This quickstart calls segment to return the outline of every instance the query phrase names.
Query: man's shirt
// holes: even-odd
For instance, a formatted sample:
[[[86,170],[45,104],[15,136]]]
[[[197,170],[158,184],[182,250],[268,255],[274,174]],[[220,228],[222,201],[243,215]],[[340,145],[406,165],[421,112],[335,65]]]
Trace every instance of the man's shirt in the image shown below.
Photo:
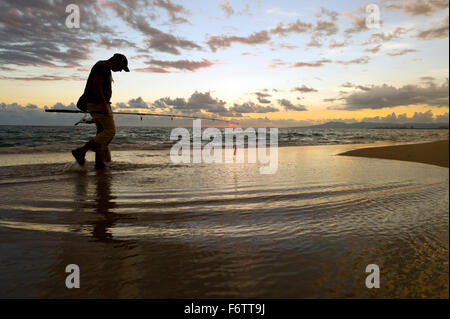
[[[110,102],[112,91],[111,87],[112,77],[111,70],[107,62],[108,61],[98,61],[92,68],[89,75],[86,85],[84,93],[86,97],[87,103],[92,103],[99,104],[104,101],[99,101],[94,91],[94,78],[98,75],[103,76],[103,82],[101,85],[104,97],[106,102]]]

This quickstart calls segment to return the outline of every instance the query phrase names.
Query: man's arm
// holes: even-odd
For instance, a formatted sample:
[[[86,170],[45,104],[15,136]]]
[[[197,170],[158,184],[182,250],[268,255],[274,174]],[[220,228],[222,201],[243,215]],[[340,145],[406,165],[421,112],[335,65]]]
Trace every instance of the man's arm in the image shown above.
[[[94,78],[93,83],[93,87],[94,93],[97,99],[100,103],[101,104],[104,111],[109,113],[111,110],[108,103],[106,101],[103,92],[102,86],[104,78],[102,75],[96,75]]]

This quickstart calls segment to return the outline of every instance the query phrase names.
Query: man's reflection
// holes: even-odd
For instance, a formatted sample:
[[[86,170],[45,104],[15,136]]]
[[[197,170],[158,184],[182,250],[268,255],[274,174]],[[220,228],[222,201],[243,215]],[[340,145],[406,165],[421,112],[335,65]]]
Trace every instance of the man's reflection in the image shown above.
[[[75,211],[80,213],[91,212],[92,208],[95,213],[94,220],[92,223],[92,233],[93,237],[100,241],[109,241],[114,240],[111,231],[112,228],[119,218],[119,215],[111,211],[118,206],[114,200],[117,198],[111,194],[111,187],[113,179],[113,175],[111,171],[107,170],[97,170],[94,176],[89,176],[88,172],[79,172],[75,178],[75,195],[76,207]],[[95,185],[95,192],[92,199],[88,191],[89,181],[94,181]]]
[[[117,214],[110,211],[118,206],[114,201],[117,198],[111,194],[111,187],[113,176],[109,170],[97,170],[95,175],[96,187],[96,191],[95,195],[96,205],[95,210],[98,215],[93,227],[93,237],[101,241],[113,240],[113,236],[110,230],[119,218]]]

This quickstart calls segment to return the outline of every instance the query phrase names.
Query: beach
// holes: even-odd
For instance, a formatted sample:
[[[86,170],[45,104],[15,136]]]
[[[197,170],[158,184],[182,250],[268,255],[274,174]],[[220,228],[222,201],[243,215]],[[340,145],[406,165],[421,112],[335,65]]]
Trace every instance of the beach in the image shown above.
[[[0,0],[0,299],[148,299],[146,312],[152,317],[161,310],[168,317],[256,316],[286,318],[307,314],[302,299],[449,299],[449,142],[450,138],[449,67],[449,0],[313,1],[177,1],[173,0],[25,1]],[[328,310],[338,313],[337,302]]]
[[[7,298],[386,298],[448,298],[448,273],[449,199],[448,168],[420,163],[338,155],[357,148],[364,149],[375,145],[353,145],[297,146],[279,148],[278,171],[271,175],[260,175],[259,165],[245,163],[175,164],[170,161],[169,150],[134,150],[114,151],[112,167],[102,172],[93,169],[93,154],[89,153],[87,169],[80,169],[68,153],[0,154],[0,252],[3,260],[0,266],[0,297]],[[67,290],[65,267],[74,263],[80,267],[81,288]],[[366,268],[370,264],[379,265],[381,276],[379,290],[365,287]]]
[[[449,140],[438,141],[425,143],[418,143],[403,145],[395,145],[380,147],[361,148],[345,152],[339,155],[366,157],[371,158],[387,159],[407,161],[423,163],[445,167],[449,168]]]

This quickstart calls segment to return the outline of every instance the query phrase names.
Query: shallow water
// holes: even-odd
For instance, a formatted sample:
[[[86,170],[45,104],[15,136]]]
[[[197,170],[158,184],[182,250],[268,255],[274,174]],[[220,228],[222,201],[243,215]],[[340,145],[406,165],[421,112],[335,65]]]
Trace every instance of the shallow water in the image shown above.
[[[277,174],[261,175],[256,164],[172,164],[167,150],[115,152],[112,167],[104,172],[96,172],[90,164],[83,170],[73,163],[68,154],[19,154],[0,155],[0,252],[3,260],[0,266],[0,297],[132,297],[171,298],[262,297],[266,298],[391,297],[448,297],[448,251],[449,201],[448,168],[407,162],[339,156],[335,155],[355,146],[322,146],[280,147]],[[69,290],[64,286],[66,264],[79,264],[81,271],[81,288]],[[367,289],[365,268],[369,264],[379,264],[381,274],[380,289]]]

